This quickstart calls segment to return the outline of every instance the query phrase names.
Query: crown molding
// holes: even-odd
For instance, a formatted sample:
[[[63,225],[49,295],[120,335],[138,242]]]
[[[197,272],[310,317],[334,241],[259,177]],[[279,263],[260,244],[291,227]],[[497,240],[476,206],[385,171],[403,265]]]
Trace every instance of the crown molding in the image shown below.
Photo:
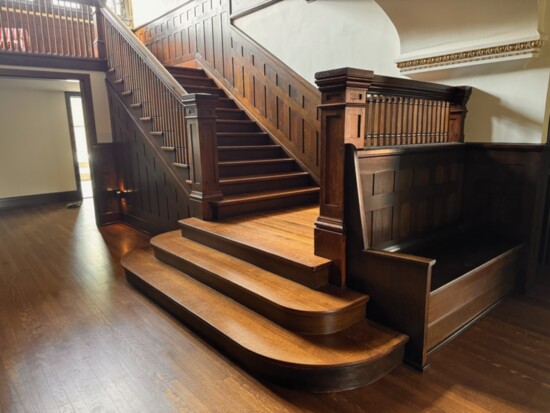
[[[417,58],[397,60],[396,64],[402,73],[406,73],[440,69],[452,66],[454,67],[508,60],[534,58],[538,57],[544,43],[544,39],[533,40],[467,50],[451,53],[435,55]]]

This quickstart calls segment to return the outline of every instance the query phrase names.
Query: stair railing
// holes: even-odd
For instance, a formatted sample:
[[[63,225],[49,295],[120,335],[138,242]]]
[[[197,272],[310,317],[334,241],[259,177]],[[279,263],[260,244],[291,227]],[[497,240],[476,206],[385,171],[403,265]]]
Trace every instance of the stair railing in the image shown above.
[[[94,45],[96,38],[95,24],[96,2],[92,0],[77,0],[65,1],[43,0],[11,0],[0,2],[0,53],[30,54],[71,58],[80,58],[99,59],[103,57]]]
[[[435,144],[463,142],[464,121],[467,112],[466,107],[471,91],[470,87],[452,87],[443,85],[375,75],[372,71],[348,68],[316,73],[316,82],[322,95],[320,108],[321,130],[321,176],[320,215],[315,224],[315,254],[336,261],[332,283],[345,285],[346,263],[346,237],[344,204],[345,194],[345,146],[350,145],[357,149],[367,149],[379,147],[392,147],[396,145]]]
[[[162,138],[162,150],[175,152],[175,166],[184,171],[184,180],[190,189],[191,207],[191,215],[204,219],[214,219],[210,202],[221,199],[217,158],[216,125],[215,107],[211,103],[218,100],[207,94],[188,94],[170,73],[140,41],[115,13],[103,5],[100,10],[105,19],[104,33],[108,66],[115,79],[114,83],[123,85],[121,94],[131,99],[131,107],[141,107],[142,113],[141,120],[149,123],[151,135]]]

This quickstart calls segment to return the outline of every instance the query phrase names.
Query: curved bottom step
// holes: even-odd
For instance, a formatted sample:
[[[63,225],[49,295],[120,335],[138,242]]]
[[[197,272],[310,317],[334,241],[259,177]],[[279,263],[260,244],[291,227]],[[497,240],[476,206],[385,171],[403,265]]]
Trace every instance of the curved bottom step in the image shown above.
[[[157,303],[183,321],[252,373],[277,384],[298,389],[317,392],[339,391],[355,388],[377,380],[402,362],[404,345],[407,337],[366,320],[340,332],[328,335],[306,335],[291,332],[263,317],[181,272],[155,259],[150,249],[130,251],[122,261],[129,282]]]

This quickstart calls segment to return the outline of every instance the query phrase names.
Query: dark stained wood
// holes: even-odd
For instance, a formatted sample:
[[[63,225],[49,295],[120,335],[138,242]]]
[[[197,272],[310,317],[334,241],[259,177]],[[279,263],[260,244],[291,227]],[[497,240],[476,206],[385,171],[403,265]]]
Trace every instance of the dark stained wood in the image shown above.
[[[405,349],[405,362],[419,370],[425,370],[428,366],[427,326],[432,268],[436,260],[403,254],[372,250],[366,250],[360,259],[349,261],[349,286],[359,291],[371,291],[373,298],[369,304],[367,315],[371,318],[402,332],[409,336],[409,341]]]
[[[94,173],[92,182],[93,188],[94,202],[96,206],[96,221],[99,226],[120,222],[121,218],[121,213],[120,199],[116,192],[120,187],[121,182],[119,181],[118,168],[116,161],[114,144],[96,144],[92,146],[90,154],[90,162]]]
[[[430,357],[431,368],[422,375],[403,365],[369,386],[341,393],[313,394],[295,391],[256,380],[193,334],[185,327],[126,284],[119,261],[128,250],[147,244],[148,236],[119,224],[96,228],[92,200],[85,200],[81,209],[65,209],[64,204],[0,211],[0,365],[0,411],[57,412],[61,410],[146,411],[189,411],[292,412],[345,413],[384,412],[407,413],[424,411],[457,412],[542,413],[550,404],[550,282],[541,279],[527,295],[509,297],[484,318]]]
[[[40,205],[57,202],[70,201],[76,201],[82,198],[80,191],[67,191],[65,192],[51,193],[5,198],[0,198],[0,209],[17,208]]]
[[[417,368],[426,368],[430,350],[469,325],[516,286],[525,281],[520,268],[525,268],[522,242],[529,243],[533,234],[517,224],[517,216],[521,214],[519,204],[529,211],[541,211],[541,197],[536,188],[543,188],[546,177],[547,164],[542,155],[544,151],[541,146],[528,148],[491,145],[442,144],[437,145],[381,149],[347,150],[347,227],[351,228],[347,254],[349,268],[347,285],[372,296],[367,316],[411,336],[405,352],[405,360]],[[482,210],[485,203],[510,211],[508,215],[495,210]],[[522,175],[525,160],[531,159],[532,174]],[[512,157],[514,165],[494,154],[500,150]],[[432,263],[423,269],[415,263],[424,256]],[[483,159],[492,159],[493,163],[481,170]],[[528,193],[521,190],[524,185],[533,191]],[[496,179],[502,180],[500,185],[492,182]],[[481,163],[472,165],[472,158]],[[406,303],[396,308],[396,302]],[[529,157],[533,151],[539,156]]]
[[[162,150],[159,142],[154,142],[135,114],[131,113],[112,86],[108,83],[108,93],[115,154],[113,165],[117,168],[118,183],[116,187],[120,190],[120,211],[122,220],[149,233],[154,234],[177,228],[177,220],[190,216],[188,190],[182,184],[188,177],[188,168],[177,172],[172,164],[175,160],[170,158],[170,154]]]
[[[410,147],[398,149],[377,149],[357,151],[357,166],[355,179],[359,182],[358,189],[361,202],[363,237],[365,248],[382,248],[427,236],[457,222],[461,216],[461,210],[465,149],[463,145],[447,145]]]
[[[251,263],[266,270],[313,288],[317,288],[327,284],[331,261],[315,255],[313,248],[313,223],[318,209],[314,207],[302,207],[294,210],[261,213],[243,217],[233,218],[218,222],[207,222],[193,218],[180,221],[183,236],[187,238]]]
[[[400,364],[406,336],[391,331],[366,320],[361,321],[342,331],[328,335],[301,335],[285,329],[179,271],[154,259],[149,250],[135,250],[121,259],[128,281],[201,334],[254,374],[273,382],[296,389],[317,392],[339,391],[358,387],[376,380]]]
[[[362,71],[354,69],[317,73],[316,80],[323,97],[320,108],[321,124],[321,179],[320,214],[315,225],[315,254],[334,260],[335,264],[331,274],[331,282],[342,287],[346,285],[346,238],[344,220],[345,144],[360,148],[364,147],[365,113],[364,105],[367,98],[367,90],[372,81],[374,75],[372,71]]]
[[[219,180],[216,115],[216,106],[218,102],[218,97],[214,95],[198,94],[192,94],[184,97],[182,101],[185,109],[186,128],[188,143],[190,149],[189,160],[189,177],[191,184],[190,201],[191,215],[206,220],[212,220],[216,215],[210,203],[221,200],[223,195],[220,189]]]
[[[284,278],[244,261],[182,237],[180,232],[171,232],[157,236],[151,240],[156,258],[183,272],[240,303],[291,331],[310,334],[329,334],[344,329],[365,319],[367,296],[356,292],[327,285],[318,290],[313,290]]]
[[[521,267],[523,281],[520,287],[524,291],[532,286],[539,271],[540,260],[539,260],[541,240],[547,235],[543,233],[543,216],[548,213],[549,204],[545,203],[548,195],[548,176],[550,169],[550,153],[547,145],[505,145],[493,145],[469,143],[466,160],[467,164],[464,193],[464,214],[467,220],[474,225],[490,228],[492,232],[502,235],[506,234],[520,240],[525,243]]]

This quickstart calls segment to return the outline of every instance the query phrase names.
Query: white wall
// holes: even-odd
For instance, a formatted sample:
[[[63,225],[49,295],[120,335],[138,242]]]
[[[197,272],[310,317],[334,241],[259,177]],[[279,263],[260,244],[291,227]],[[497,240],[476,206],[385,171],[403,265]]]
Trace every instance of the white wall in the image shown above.
[[[105,73],[101,72],[92,72],[73,70],[64,70],[44,68],[28,67],[22,67],[4,66],[0,65],[0,68],[31,71],[44,71],[70,73],[88,74],[90,77],[95,120],[95,124],[98,143],[108,143],[112,142],[112,135],[108,100],[105,82]]]
[[[132,0],[132,4],[134,27],[138,27],[153,20],[158,17],[184,3],[188,2],[188,0],[159,0],[155,1],[145,0]]]
[[[76,183],[64,91],[44,90],[29,88],[11,87],[9,78],[0,78],[0,122],[1,128],[0,151],[0,198],[5,198],[29,195],[70,191],[76,190]]]
[[[286,0],[236,20],[235,25],[310,82],[314,84],[314,74],[320,71],[344,67],[353,67],[372,70],[379,74],[394,76],[401,76],[393,61],[399,56],[399,37],[391,21],[374,0],[325,0],[308,3],[303,0]]]

